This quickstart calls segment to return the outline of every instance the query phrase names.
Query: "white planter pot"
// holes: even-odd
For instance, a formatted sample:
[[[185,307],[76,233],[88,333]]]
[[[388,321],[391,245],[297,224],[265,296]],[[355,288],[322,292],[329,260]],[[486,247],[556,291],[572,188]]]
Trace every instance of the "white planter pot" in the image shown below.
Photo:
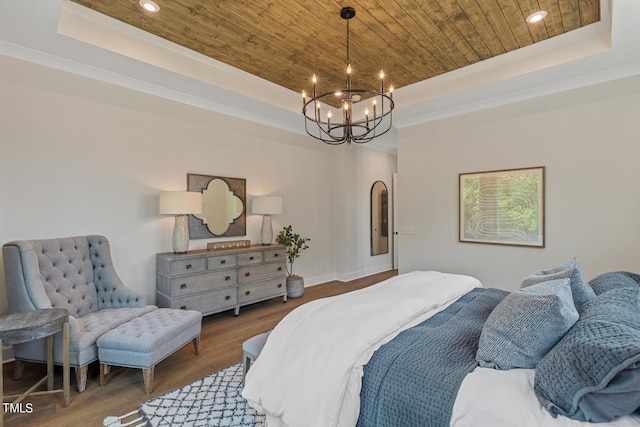
[[[296,298],[302,296],[304,292],[304,282],[303,277],[295,275],[287,277],[286,285],[287,287],[287,296],[291,298]]]

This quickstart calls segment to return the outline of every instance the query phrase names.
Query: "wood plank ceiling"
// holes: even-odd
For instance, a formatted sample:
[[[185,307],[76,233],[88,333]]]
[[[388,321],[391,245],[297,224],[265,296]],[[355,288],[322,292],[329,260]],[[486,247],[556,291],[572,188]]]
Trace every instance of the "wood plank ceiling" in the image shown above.
[[[309,93],[311,85],[310,76],[316,72],[320,92],[343,89],[345,83],[346,23],[340,16],[341,7],[349,6],[355,7],[356,15],[350,22],[350,54],[353,68],[352,87],[362,89],[377,89],[379,69],[385,69],[385,83],[400,88],[576,29],[600,20],[599,0],[350,0],[346,1],[316,0],[156,0],[161,9],[156,13],[145,12],[135,0],[72,0],[77,3],[200,53],[297,92],[304,89]],[[529,24],[524,21],[527,15],[543,9],[549,14],[541,23]]]

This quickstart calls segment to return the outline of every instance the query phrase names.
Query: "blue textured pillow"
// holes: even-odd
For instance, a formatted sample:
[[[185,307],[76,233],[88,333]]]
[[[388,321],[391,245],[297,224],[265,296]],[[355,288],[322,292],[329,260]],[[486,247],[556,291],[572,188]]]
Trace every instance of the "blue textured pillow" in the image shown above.
[[[573,302],[569,278],[565,278],[536,284],[511,293],[502,300],[489,316],[482,329],[476,359],[481,366],[503,370],[518,368],[533,368],[578,320],[578,313]]]
[[[574,303],[576,308],[580,308],[585,303],[591,300],[596,296],[593,290],[584,280],[580,266],[576,258],[572,258],[564,263],[549,269],[538,271],[533,273],[522,282],[521,289],[542,282],[551,280],[569,278],[571,281],[571,287]]]
[[[612,421],[615,417],[630,414],[640,407],[640,287],[621,287],[601,294],[580,309],[580,319],[558,344],[541,360],[536,369],[534,388],[540,402],[553,416],[562,415],[579,421],[600,422]]]
[[[599,295],[610,290],[622,287],[628,287],[637,288],[640,284],[640,275],[625,271],[614,271],[605,273],[598,276],[593,279],[588,283],[594,291],[596,295]]]

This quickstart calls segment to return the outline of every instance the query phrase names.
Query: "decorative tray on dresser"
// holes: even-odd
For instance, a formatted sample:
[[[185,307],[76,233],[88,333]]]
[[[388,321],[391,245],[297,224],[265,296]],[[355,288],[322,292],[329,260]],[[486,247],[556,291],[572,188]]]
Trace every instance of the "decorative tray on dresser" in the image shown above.
[[[210,251],[206,250],[194,250],[183,254],[167,253],[157,253],[157,284],[156,297],[158,306],[163,307],[196,310],[206,315],[232,309],[237,316],[241,306],[281,296],[285,302],[287,298],[286,283],[286,247],[282,245],[252,245],[248,247]]]

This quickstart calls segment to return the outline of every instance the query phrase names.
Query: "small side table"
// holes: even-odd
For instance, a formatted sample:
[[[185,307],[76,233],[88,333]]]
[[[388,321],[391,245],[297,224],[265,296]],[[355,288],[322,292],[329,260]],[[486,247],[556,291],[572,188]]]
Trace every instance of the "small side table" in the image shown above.
[[[3,377],[0,371],[0,402],[4,403],[4,398],[16,398],[12,403],[17,404],[30,395],[38,395],[62,392],[64,399],[64,407],[68,407],[70,400],[70,377],[69,354],[69,315],[66,309],[54,308],[15,313],[0,317],[0,368],[2,364],[2,344],[12,345],[31,341],[47,337],[47,375],[21,395],[3,396]],[[54,389],[53,348],[53,334],[63,331],[63,389]],[[34,391],[47,381],[47,391]],[[0,427],[3,427],[4,412],[4,404],[0,416]]]

